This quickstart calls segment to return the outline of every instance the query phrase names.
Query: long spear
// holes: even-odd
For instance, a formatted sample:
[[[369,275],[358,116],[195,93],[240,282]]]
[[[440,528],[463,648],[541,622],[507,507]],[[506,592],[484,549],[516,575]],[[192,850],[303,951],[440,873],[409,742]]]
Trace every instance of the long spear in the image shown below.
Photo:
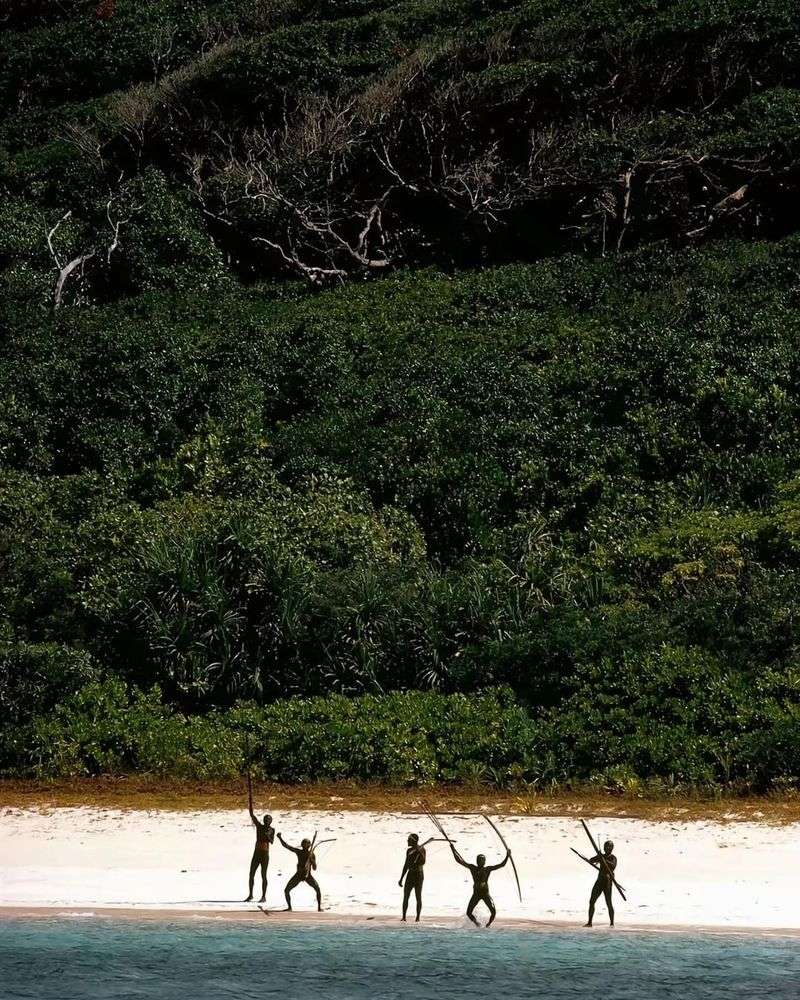
[[[595,864],[588,858],[583,855],[574,848],[570,848],[571,851],[583,860],[597,871],[598,866]],[[618,885],[618,888],[623,889],[620,885]]]
[[[455,842],[447,835],[441,823],[436,815],[432,811],[425,801],[422,803],[424,812],[434,825],[441,835],[441,838],[451,844]]]
[[[520,882],[517,869],[513,857],[503,836],[496,824],[492,821],[488,815],[483,814],[484,818],[496,833],[501,841],[508,854],[514,873],[518,890],[519,898],[520,902],[522,902],[522,898]]]
[[[418,846],[423,847],[427,846],[430,842],[442,842],[457,843],[457,840],[450,840],[444,837],[429,837],[428,839]]]
[[[252,816],[253,810],[252,780],[250,768],[251,758],[249,737],[246,732],[244,736],[246,773],[248,793],[248,799],[249,811]]]
[[[613,871],[605,860],[604,856],[594,839],[585,821],[581,819],[581,823],[590,840],[592,846],[600,860],[601,865],[610,878],[612,883],[617,889],[624,900],[626,900],[625,893],[616,881]]]

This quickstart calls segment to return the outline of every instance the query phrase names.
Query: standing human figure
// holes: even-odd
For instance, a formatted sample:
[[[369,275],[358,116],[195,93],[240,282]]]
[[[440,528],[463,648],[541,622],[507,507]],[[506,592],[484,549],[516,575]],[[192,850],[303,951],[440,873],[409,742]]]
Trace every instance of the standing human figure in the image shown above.
[[[415,833],[409,835],[407,841],[408,845],[404,865],[398,885],[404,888],[402,911],[402,921],[406,923],[408,904],[413,889],[416,899],[416,922],[419,922],[422,908],[422,890],[424,879],[424,866],[426,862],[426,852],[424,846],[419,846],[419,836]]]
[[[261,868],[262,893],[260,902],[265,902],[267,889],[267,873],[269,862],[270,845],[274,842],[275,833],[270,815],[264,815],[263,821],[259,821],[253,811],[252,782],[248,773],[248,805],[250,818],[256,829],[256,842],[250,865],[249,876],[249,891],[245,902],[253,901],[253,892],[256,869]]]
[[[287,905],[287,911],[292,911],[291,898],[291,891],[302,882],[307,883],[314,890],[317,900],[318,911],[322,912],[322,900],[320,887],[311,872],[317,869],[317,864],[311,841],[305,837],[301,842],[301,847],[297,848],[287,843],[279,832],[278,837],[283,847],[297,855],[297,870],[286,885],[284,893]]]
[[[592,927],[595,910],[595,905],[601,894],[604,895],[608,911],[611,926],[614,926],[613,888],[614,876],[617,865],[617,859],[613,853],[614,845],[611,840],[604,842],[602,854],[598,854],[588,860],[598,868],[598,876],[591,891],[588,915],[588,920],[585,926]]]
[[[450,847],[456,861],[471,872],[473,880],[473,892],[467,908],[466,915],[476,926],[480,926],[473,912],[477,904],[482,901],[490,912],[490,918],[485,927],[491,926],[496,916],[496,909],[492,898],[489,892],[488,880],[491,873],[505,866],[512,855],[508,847],[504,861],[492,866],[487,866],[485,855],[481,854],[477,855],[475,866],[466,862],[451,842]]]

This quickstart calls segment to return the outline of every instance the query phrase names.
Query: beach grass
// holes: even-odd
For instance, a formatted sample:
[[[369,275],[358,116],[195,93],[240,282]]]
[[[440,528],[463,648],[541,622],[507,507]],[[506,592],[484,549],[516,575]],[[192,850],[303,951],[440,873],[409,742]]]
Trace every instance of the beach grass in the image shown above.
[[[779,824],[800,822],[800,794],[791,791],[759,796],[693,793],[666,798],[592,788],[520,792],[483,787],[443,786],[402,788],[368,783],[322,783],[299,785],[262,784],[256,789],[257,809],[363,811],[407,814],[423,811],[425,803],[439,813],[490,813],[495,815],[552,816],[601,816],[662,821],[760,822]],[[157,810],[184,811],[246,808],[245,783],[202,783],[137,775],[49,781],[0,779],[0,808],[33,808],[88,807],[128,810]]]

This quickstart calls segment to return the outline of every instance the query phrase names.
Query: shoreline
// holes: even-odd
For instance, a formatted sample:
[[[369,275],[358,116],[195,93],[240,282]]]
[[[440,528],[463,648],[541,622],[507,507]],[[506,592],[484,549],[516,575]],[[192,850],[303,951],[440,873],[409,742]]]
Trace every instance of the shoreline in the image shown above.
[[[87,807],[0,810],[0,913],[41,915],[95,913],[120,917],[129,911],[136,917],[152,913],[164,919],[268,920],[253,904],[244,904],[255,833],[246,810],[132,811]],[[615,905],[618,928],[701,932],[800,935],[800,872],[796,864],[800,825],[684,820],[661,821],[595,816],[588,823],[596,842],[612,839],[627,900]],[[269,921],[399,923],[402,894],[397,884],[405,857],[408,834],[437,835],[428,818],[411,811],[271,810],[276,830],[293,846],[316,832],[323,843],[316,856],[325,912],[317,917],[312,889],[300,884],[291,898],[297,915],[284,915],[284,888],[296,868],[296,856],[276,843],[270,853],[267,894]],[[522,901],[511,868],[493,873],[490,886],[502,925],[534,929],[582,927],[595,874],[569,849],[589,850],[586,834],[577,817],[496,815],[496,823],[512,850],[521,880]],[[455,863],[446,844],[434,841],[427,849],[422,918],[451,927],[465,927],[464,911],[473,887],[469,873]],[[489,865],[501,862],[505,849],[484,814],[441,814],[446,829],[466,859],[485,852]],[[607,916],[601,900],[595,918],[600,930]],[[260,897],[260,877],[256,873],[255,896]],[[482,905],[475,914],[485,923]]]
[[[399,932],[415,932],[419,930],[458,930],[477,933],[488,928],[471,926],[466,919],[445,915],[424,915],[419,926],[411,920],[404,927],[398,915],[386,913],[367,915],[361,913],[271,910],[266,913],[260,910],[151,908],[103,906],[80,907],[40,906],[0,906],[0,922],[15,920],[26,921],[56,919],[109,919],[134,922],[168,923],[193,921],[238,924],[262,924],[266,922],[281,925],[396,928]],[[612,929],[605,921],[603,914],[592,929],[570,920],[539,920],[499,915],[489,931],[516,932],[528,931],[539,934],[572,932],[582,934],[664,935],[800,939],[800,928],[702,925],[688,924],[653,924],[619,923]]]

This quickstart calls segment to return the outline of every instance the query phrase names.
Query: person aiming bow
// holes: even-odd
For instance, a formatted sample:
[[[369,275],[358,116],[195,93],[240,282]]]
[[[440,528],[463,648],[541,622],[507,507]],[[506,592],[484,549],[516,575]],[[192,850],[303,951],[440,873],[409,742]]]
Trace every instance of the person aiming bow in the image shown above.
[[[268,882],[267,873],[269,863],[270,847],[274,841],[275,833],[270,815],[264,815],[263,821],[259,821],[254,813],[251,777],[248,772],[247,780],[248,784],[248,807],[251,820],[256,829],[256,841],[249,869],[249,891],[245,902],[253,901],[253,894],[255,874],[260,866],[261,872],[262,892],[260,902],[265,902]]]
[[[473,879],[473,892],[466,911],[466,915],[476,926],[480,926],[473,912],[479,901],[483,902],[491,915],[485,927],[491,926],[496,916],[496,909],[492,898],[489,892],[488,880],[491,873],[505,866],[511,857],[511,851],[506,847],[506,855],[502,862],[487,867],[485,855],[478,854],[474,865],[466,862],[451,842],[450,847],[456,862],[469,870]]]
[[[398,885],[404,888],[402,911],[402,921],[407,922],[407,911],[411,892],[414,891],[416,900],[416,922],[419,922],[422,908],[422,890],[424,879],[424,867],[426,860],[426,853],[424,845],[420,845],[418,834],[413,833],[408,836],[405,861]]]
[[[614,875],[617,865],[617,857],[613,854],[614,844],[609,840],[604,843],[602,854],[597,854],[587,860],[598,869],[598,875],[591,891],[586,927],[592,927],[596,903],[602,893],[605,898],[611,927],[614,927],[613,887],[615,879]]]
[[[302,881],[308,884],[316,893],[318,911],[322,912],[322,900],[320,888],[312,873],[317,867],[316,858],[312,841],[306,838],[302,839],[300,849],[287,843],[279,832],[278,839],[282,845],[297,856],[297,870],[286,885],[284,893],[287,905],[286,910],[292,912],[291,893]]]

